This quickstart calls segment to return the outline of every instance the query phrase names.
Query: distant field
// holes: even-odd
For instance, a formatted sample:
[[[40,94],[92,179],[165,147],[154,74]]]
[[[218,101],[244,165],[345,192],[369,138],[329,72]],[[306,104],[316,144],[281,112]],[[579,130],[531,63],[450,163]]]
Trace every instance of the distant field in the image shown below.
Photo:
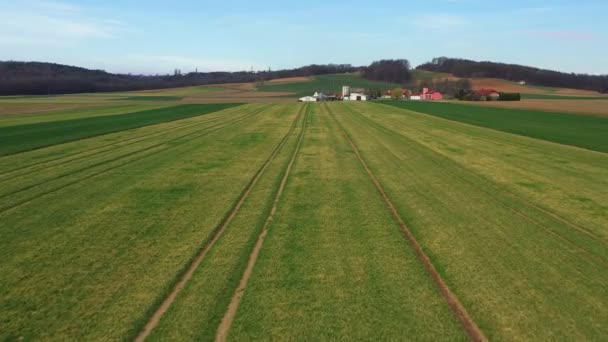
[[[131,97],[121,98],[118,100],[135,101],[178,101],[182,99],[182,97],[172,96],[129,96]]]
[[[608,152],[608,118],[601,117],[576,115],[559,112],[549,112],[521,109],[511,109],[491,107],[486,107],[456,103],[413,101],[390,101],[382,103],[396,107],[436,116],[442,118],[493,129],[505,132],[517,134],[558,143],[576,146],[602,152]]]
[[[546,99],[524,99],[521,101],[498,101],[486,102],[478,101],[466,103],[466,104],[484,107],[493,107],[519,109],[525,109],[541,111],[591,115],[602,116],[608,116],[608,103],[604,100],[587,99],[585,100],[568,100]]]
[[[240,104],[210,104],[206,105],[184,105],[134,112],[127,114],[87,117],[68,120],[44,122],[13,126],[0,127],[0,155],[6,155],[38,148],[129,129],[206,114],[239,105]]]
[[[584,96],[570,95],[548,94],[533,94],[526,93],[522,94],[522,99],[544,99],[567,100],[608,100],[608,96]]]
[[[288,92],[295,93],[291,97],[300,97],[313,94],[318,91],[322,91],[340,93],[343,85],[348,85],[354,88],[379,89],[386,90],[399,86],[395,84],[366,80],[355,74],[338,74],[334,75],[326,75],[316,76],[309,80],[299,81],[291,83],[267,83],[258,90],[266,92]]]

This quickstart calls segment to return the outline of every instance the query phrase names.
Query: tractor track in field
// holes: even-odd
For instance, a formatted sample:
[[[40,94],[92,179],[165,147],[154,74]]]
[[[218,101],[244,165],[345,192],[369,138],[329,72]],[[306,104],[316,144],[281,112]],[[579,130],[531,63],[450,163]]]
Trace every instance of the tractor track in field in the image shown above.
[[[143,159],[166,151],[182,145],[193,140],[223,129],[231,126],[237,123],[248,119],[260,113],[256,112],[231,121],[221,123],[214,126],[207,127],[205,130],[193,132],[150,146],[140,150],[134,151],[122,156],[94,164],[67,174],[62,175],[46,181],[20,189],[4,195],[0,196],[0,200],[7,197],[36,187],[47,183],[53,181],[73,175],[80,172],[92,169],[96,167],[123,159],[132,156],[137,156],[120,164],[99,171],[89,175],[51,189],[4,207],[0,207],[0,214],[36,199],[63,189],[80,182],[117,169],[124,166]],[[188,137],[188,139],[172,145],[162,148],[162,146],[186,137]],[[138,155],[144,152],[155,149],[155,148],[161,148],[148,154]]]
[[[263,175],[268,167],[276,157],[292,135],[299,122],[303,112],[306,113],[308,106],[304,105],[300,109],[288,131],[243,190],[237,200],[232,206],[218,225],[212,231],[196,255],[191,261],[183,273],[177,278],[179,279],[168,294],[150,317],[135,339],[136,342],[143,342],[149,336],[159,323],[163,316],[192,277],[209,252],[215,244],[221,237],[228,226],[230,225],[258,181]],[[307,118],[305,113],[304,121]]]
[[[58,161],[62,162],[37,168],[0,180],[2,183],[25,175],[44,170],[57,166],[61,166],[67,163],[82,159],[99,155],[108,152],[112,152],[116,150],[112,147],[120,148],[127,147],[131,145],[150,140],[164,135],[173,131],[211,123],[224,119],[231,115],[238,115],[247,110],[247,108],[242,108],[238,109],[233,112],[227,113],[220,116],[201,122],[189,123],[156,131],[119,141],[106,144],[64,155],[54,158],[30,164],[9,170],[0,172],[0,176],[16,172],[22,170]],[[113,133],[121,133],[144,128],[141,127]],[[262,108],[257,109],[261,111],[268,109],[269,105]],[[84,138],[75,141],[85,140],[90,138]],[[78,157],[66,160],[65,159],[76,156]],[[99,151],[89,154],[84,154],[94,151]]]
[[[302,127],[295,147],[290,160],[283,173],[283,176],[274,198],[272,206],[256,242],[250,255],[245,269],[237,287],[234,292],[228,307],[217,329],[215,339],[216,342],[222,342],[226,340],[228,336],[229,330],[234,320],[248,282],[251,276],[269,229],[272,222],[288,180],[300,150],[305,133],[309,106],[306,104],[304,118],[302,122]]]
[[[327,104],[324,105],[329,114],[335,121],[350,145],[354,153],[376,188],[393,217],[415,252],[427,272],[431,277],[453,313],[459,321],[470,339],[474,341],[489,341],[473,319],[469,314],[454,292],[452,292],[447,284],[424,251],[422,247],[413,234],[384,190],[381,184],[367,164],[360,151],[347,132],[343,127]]]
[[[542,208],[514,193],[496,184],[455,162],[448,157],[438,152],[436,152],[406,136],[379,123],[374,120],[367,117],[359,111],[349,108],[353,112],[357,114],[369,123],[418,145],[422,148],[427,149],[446,162],[464,172],[469,176],[483,182],[498,191],[520,202],[529,209],[536,210],[546,215],[550,218],[563,224],[577,231],[582,233],[596,241],[602,242],[605,241],[588,230],[566,220]],[[495,202],[515,215],[531,223],[546,232],[554,236],[588,256],[599,266],[608,267],[608,260],[600,255],[595,254],[576,242],[558,232],[521,211],[506,203],[492,193],[475,183],[471,179],[450,171],[446,171],[455,177],[465,182],[474,188],[492,198]],[[430,157],[429,160],[442,169],[447,170],[436,158]]]

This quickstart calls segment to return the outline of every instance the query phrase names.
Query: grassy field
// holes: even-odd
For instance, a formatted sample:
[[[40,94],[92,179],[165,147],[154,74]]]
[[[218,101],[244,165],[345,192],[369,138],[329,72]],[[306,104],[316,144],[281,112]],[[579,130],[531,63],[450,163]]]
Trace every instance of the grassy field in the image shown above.
[[[608,153],[608,118],[593,116],[584,116],[566,113],[521,109],[511,109],[491,107],[486,107],[456,103],[413,101],[388,101],[383,103],[396,107],[427,114],[447,119],[506,132],[559,143],[566,144]]]
[[[191,104],[139,111],[126,114],[91,116],[58,121],[50,121],[4,127],[0,127],[0,155],[6,155],[95,136],[176,120],[202,115],[239,105],[241,104]]]
[[[607,320],[605,286],[607,273],[602,271],[608,265],[607,196],[605,190],[608,186],[608,155],[516,136],[384,106],[368,104],[335,105],[337,115],[357,144],[418,239],[444,277],[486,334],[492,340],[597,340],[607,333],[602,322]]]
[[[318,91],[322,91],[338,93],[342,92],[342,86],[348,85],[354,88],[376,89],[387,90],[399,86],[395,84],[366,80],[355,74],[337,74],[335,75],[323,75],[315,77],[311,80],[289,83],[276,83],[278,84],[267,83],[258,90],[266,92],[291,92],[293,97],[300,97],[313,94]]]
[[[31,113],[0,117],[0,158],[0,340],[415,340],[468,340],[471,336],[470,323],[490,340],[601,340],[608,335],[608,271],[608,145],[605,118],[443,103],[373,103],[198,105],[157,104],[149,101],[117,103],[114,97],[145,96],[197,96],[195,88],[168,90],[169,95],[133,93],[105,96],[72,95],[65,109],[38,106],[39,98],[0,100],[0,111],[31,105]]]

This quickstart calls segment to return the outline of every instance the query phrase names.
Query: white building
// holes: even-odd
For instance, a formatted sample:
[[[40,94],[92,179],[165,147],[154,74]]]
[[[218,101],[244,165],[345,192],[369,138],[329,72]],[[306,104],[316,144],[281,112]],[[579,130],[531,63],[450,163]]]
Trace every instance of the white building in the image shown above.
[[[360,93],[351,93],[349,97],[345,97],[344,99],[346,100],[347,99],[351,101],[367,101],[367,95]]]
[[[316,102],[319,100],[316,97],[312,96],[307,96],[299,98],[299,102]]]

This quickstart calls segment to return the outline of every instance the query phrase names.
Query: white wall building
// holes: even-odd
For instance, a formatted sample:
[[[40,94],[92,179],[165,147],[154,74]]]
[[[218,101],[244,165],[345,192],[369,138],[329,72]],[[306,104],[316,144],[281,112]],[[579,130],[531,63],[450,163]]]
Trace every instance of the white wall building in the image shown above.
[[[312,96],[306,96],[299,98],[300,103],[301,102],[316,102],[319,100],[316,97]]]
[[[351,93],[349,97],[347,98],[351,101],[367,101],[367,95],[360,93]],[[345,100],[347,99],[345,96]]]
[[[420,95],[412,95],[411,97],[410,95],[410,100],[414,100],[419,101],[422,99]]]

